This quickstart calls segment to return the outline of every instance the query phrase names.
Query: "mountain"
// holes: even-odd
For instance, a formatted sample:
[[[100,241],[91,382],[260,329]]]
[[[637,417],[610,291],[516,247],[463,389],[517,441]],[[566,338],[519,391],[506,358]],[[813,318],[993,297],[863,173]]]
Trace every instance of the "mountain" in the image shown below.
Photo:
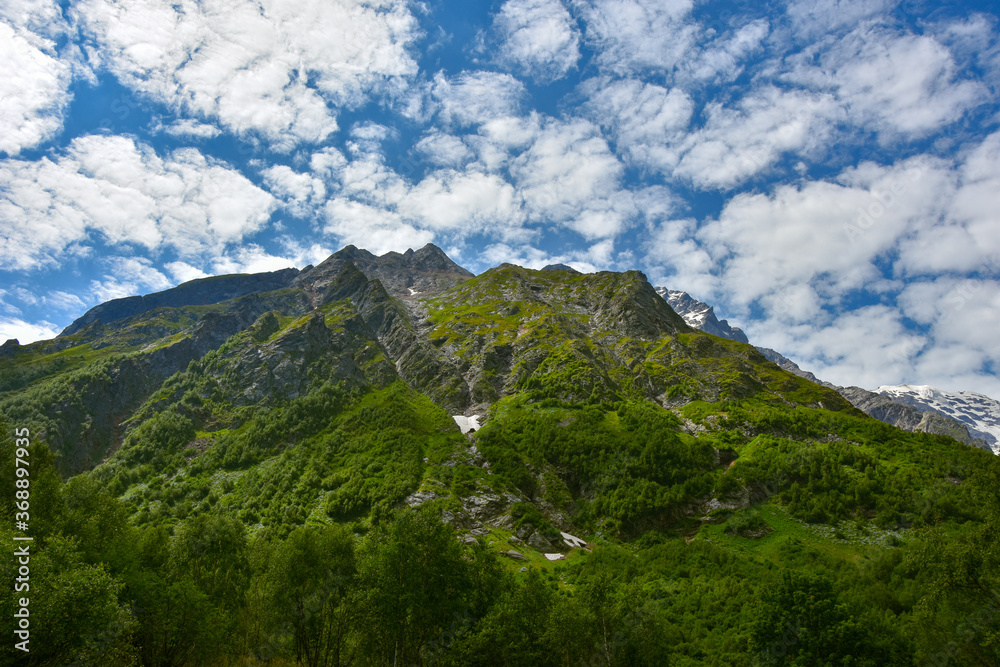
[[[854,386],[837,388],[838,392],[850,401],[853,405],[872,417],[907,431],[934,433],[947,435],[968,445],[994,451],[989,443],[965,424],[937,409],[907,403],[896,399],[890,395],[878,393]]]
[[[695,299],[684,291],[671,290],[665,287],[657,287],[656,292],[667,301],[674,310],[692,327],[710,334],[745,343],[749,342],[744,332],[739,328],[730,326],[727,320],[718,320],[713,307],[701,301]]]
[[[911,406],[919,410],[932,411],[957,421],[964,425],[972,436],[986,442],[994,452],[1000,454],[1000,402],[985,395],[965,391],[949,392],[924,385],[879,386],[875,392],[896,402]]]
[[[812,373],[802,369],[790,359],[770,348],[757,346],[757,350],[767,359],[788,372],[837,391],[863,412],[881,421],[905,430],[947,435],[968,445],[988,449],[1000,455],[1000,403],[984,396],[967,392],[951,394],[929,387],[914,387],[906,384],[896,387],[881,387],[874,392],[857,387],[840,387],[819,379]],[[705,303],[694,299],[684,292],[657,286],[656,291],[694,328],[728,339],[749,342],[742,330],[729,326],[726,320],[718,320],[712,307]]]
[[[64,329],[60,336],[71,335],[97,321],[107,324],[146,313],[155,309],[212,304],[254,293],[262,293],[287,287],[299,273],[298,269],[291,268],[268,273],[227,275],[193,280],[167,290],[143,296],[134,296],[115,299],[101,304],[91,309]]]
[[[101,304],[54,340],[5,347],[0,358],[0,419],[31,436],[0,439],[0,485],[10,497],[26,488],[14,472],[29,450],[32,559],[32,639],[38,639],[39,664],[248,664],[274,658],[275,664],[752,664],[773,659],[771,629],[805,627],[815,620],[812,599],[821,601],[829,642],[802,631],[789,643],[841,664],[925,663],[941,641],[968,641],[959,609],[983,610],[984,600],[947,587],[945,575],[981,552],[971,550],[994,533],[996,457],[945,435],[904,431],[871,418],[837,392],[775,365],[750,344],[693,329],[638,271],[583,273],[558,264],[537,271],[506,263],[474,276],[430,244],[421,249],[378,256],[349,245],[314,267],[280,273],[205,279],[120,304]],[[7,502],[0,532],[14,536],[16,507]],[[755,626],[745,615],[749,608],[771,620]]]

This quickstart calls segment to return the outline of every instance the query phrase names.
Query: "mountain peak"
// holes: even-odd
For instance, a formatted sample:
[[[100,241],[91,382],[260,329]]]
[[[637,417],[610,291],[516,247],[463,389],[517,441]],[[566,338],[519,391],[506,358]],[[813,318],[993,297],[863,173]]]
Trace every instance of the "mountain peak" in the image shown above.
[[[408,249],[403,253],[392,251],[376,256],[367,250],[351,245],[346,246],[329,257],[312,270],[302,273],[296,283],[314,294],[322,293],[325,287],[334,280],[344,263],[350,262],[370,280],[378,279],[390,294],[399,298],[407,298],[421,294],[440,292],[473,277],[473,274],[451,260],[444,251],[434,244],[429,243],[418,250]]]
[[[748,338],[740,328],[730,326],[727,320],[719,320],[714,312],[714,308],[706,303],[693,298],[688,293],[663,287],[657,287],[656,292],[692,327],[713,335],[748,344]]]

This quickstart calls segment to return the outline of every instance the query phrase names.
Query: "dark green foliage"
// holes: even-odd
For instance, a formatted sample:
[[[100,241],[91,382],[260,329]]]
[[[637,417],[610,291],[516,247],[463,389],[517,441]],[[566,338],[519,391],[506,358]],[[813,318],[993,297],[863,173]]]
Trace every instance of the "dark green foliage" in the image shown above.
[[[268,615],[265,622],[270,629],[269,646],[280,649],[290,643],[297,662],[310,667],[338,666],[351,663],[353,654],[346,644],[351,621],[348,596],[355,588],[356,567],[354,537],[349,531],[337,526],[313,527],[296,528],[285,541],[273,549],[267,570],[262,575],[266,597],[262,604]]]
[[[750,647],[762,664],[859,666],[904,665],[912,661],[891,629],[880,627],[881,635],[875,635],[873,624],[853,615],[837,597],[829,580],[822,576],[810,574],[803,575],[786,573],[777,584],[764,590],[751,630]]]
[[[490,460],[497,475],[529,496],[535,496],[537,481],[531,470],[551,465],[574,498],[592,501],[595,512],[605,517],[613,531],[636,532],[652,525],[663,525],[675,518],[675,509],[690,497],[707,493],[713,485],[708,471],[715,465],[712,447],[677,431],[679,422],[674,415],[648,402],[623,402],[616,405],[584,405],[540,402],[537,406],[517,401],[504,401],[494,408],[494,416],[478,435],[479,448]]]

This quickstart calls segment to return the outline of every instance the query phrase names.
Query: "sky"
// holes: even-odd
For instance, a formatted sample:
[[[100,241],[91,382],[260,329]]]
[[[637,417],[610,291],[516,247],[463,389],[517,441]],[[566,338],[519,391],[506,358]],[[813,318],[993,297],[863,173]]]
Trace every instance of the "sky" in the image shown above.
[[[689,292],[746,331],[753,343],[776,349],[825,380],[843,385],[924,384],[1000,397],[1000,44],[995,4],[901,0],[716,1],[712,0],[510,0],[503,2],[156,0],[5,0],[0,6],[0,336],[25,342],[52,337],[89,308],[108,299],[157,291],[200,276],[314,265],[348,243],[379,254],[435,243],[475,273],[507,261],[535,268],[560,261],[584,271],[641,269],[653,284]]]

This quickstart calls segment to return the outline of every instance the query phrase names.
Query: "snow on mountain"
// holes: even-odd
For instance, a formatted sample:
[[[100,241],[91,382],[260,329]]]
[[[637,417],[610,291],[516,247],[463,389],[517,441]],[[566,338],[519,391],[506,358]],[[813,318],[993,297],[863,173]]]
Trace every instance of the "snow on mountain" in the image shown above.
[[[1000,454],[1000,402],[987,396],[967,391],[949,392],[925,385],[903,385],[877,387],[876,392],[898,402],[906,404],[922,410],[931,410],[952,418],[965,424],[972,435],[986,441],[995,453]]]
[[[687,324],[693,328],[718,336],[745,343],[749,342],[745,334],[740,328],[730,326],[727,320],[719,320],[715,314],[713,307],[695,299],[685,292],[669,289],[665,287],[656,287],[656,292],[667,301],[673,310],[684,319]]]

